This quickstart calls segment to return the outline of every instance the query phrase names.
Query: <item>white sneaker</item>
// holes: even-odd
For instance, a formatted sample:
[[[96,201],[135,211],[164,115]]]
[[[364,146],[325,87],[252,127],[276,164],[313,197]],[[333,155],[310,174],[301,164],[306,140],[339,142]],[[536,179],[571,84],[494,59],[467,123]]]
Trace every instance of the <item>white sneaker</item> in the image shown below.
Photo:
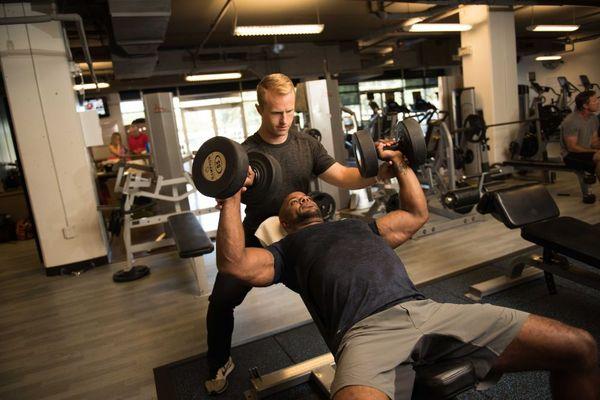
[[[228,384],[227,380],[227,376],[232,372],[235,366],[231,357],[230,356],[225,365],[218,370],[214,378],[209,380],[205,380],[205,387],[209,395],[210,394],[219,394],[224,392],[227,388]]]

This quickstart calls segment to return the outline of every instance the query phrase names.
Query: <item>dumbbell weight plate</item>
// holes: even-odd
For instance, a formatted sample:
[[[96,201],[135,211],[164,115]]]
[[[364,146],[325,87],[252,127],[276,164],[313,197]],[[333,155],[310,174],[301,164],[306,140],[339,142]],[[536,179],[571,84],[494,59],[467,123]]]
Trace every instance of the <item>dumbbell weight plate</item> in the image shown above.
[[[265,205],[281,197],[279,193],[283,182],[283,177],[280,164],[275,158],[267,154],[256,152],[250,152],[248,155],[249,164],[255,173],[255,178],[253,184],[242,195],[242,202],[249,206]]]
[[[314,202],[318,205],[321,211],[321,214],[324,220],[327,221],[331,220],[335,216],[336,206],[335,200],[330,194],[323,192],[315,191],[309,193],[308,196],[312,198]]]
[[[412,118],[408,118],[398,122],[396,128],[397,136],[397,140],[400,145],[399,147],[407,159],[410,166],[415,169],[417,168],[426,162],[427,154],[427,149],[424,136],[420,125],[416,119]]]
[[[322,140],[322,136],[319,130],[318,130],[314,128],[310,128],[312,129],[308,129],[307,134],[311,136],[317,140],[319,142],[323,141]]]
[[[378,161],[377,152],[371,136],[367,131],[359,130],[353,136],[353,152],[355,156],[358,168],[362,177],[368,178],[377,176],[378,170]]]
[[[230,197],[242,188],[247,175],[247,171],[249,163],[248,156],[246,152],[240,144],[224,137],[214,137],[205,142],[199,149],[194,159],[192,169],[192,174],[194,183],[199,192],[208,197],[223,199]]]

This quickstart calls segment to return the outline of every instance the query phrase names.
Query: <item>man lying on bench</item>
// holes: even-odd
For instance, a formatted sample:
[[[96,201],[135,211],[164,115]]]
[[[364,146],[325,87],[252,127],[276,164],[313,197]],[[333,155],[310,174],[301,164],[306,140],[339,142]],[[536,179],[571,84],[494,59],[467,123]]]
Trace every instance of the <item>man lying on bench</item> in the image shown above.
[[[402,210],[395,211],[370,223],[355,219],[324,223],[316,204],[304,193],[296,192],[289,194],[282,204],[279,216],[281,224],[288,233],[286,237],[264,249],[245,247],[240,212],[241,190],[232,197],[220,201],[221,212],[217,234],[217,265],[220,272],[230,274],[254,286],[266,286],[276,283],[282,283],[299,293],[335,358],[337,365],[331,392],[333,399],[410,399],[415,375],[413,366],[460,358],[470,359],[479,380],[490,380],[504,372],[531,370],[550,370],[554,398],[599,399],[600,377],[596,343],[589,333],[554,320],[488,304],[459,305],[438,303],[427,299],[415,288],[394,249],[412,236],[428,219],[427,203],[418,180],[399,152],[384,150],[381,142],[378,148],[379,155],[391,165],[399,181]]]

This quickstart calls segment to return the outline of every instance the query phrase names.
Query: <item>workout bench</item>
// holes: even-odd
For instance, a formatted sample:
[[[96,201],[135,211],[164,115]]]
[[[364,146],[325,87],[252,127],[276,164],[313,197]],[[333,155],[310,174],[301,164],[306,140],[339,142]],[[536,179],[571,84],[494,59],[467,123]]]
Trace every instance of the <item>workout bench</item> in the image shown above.
[[[314,382],[324,396],[330,397],[330,389],[335,373],[335,365],[332,353],[328,353],[286,368],[281,369],[261,376],[256,367],[250,369],[251,381],[251,389],[245,392],[245,400],[254,400],[268,397],[293,387],[310,381]],[[473,366],[468,359],[458,359],[429,365],[414,366],[416,374],[412,397],[413,400],[440,400],[453,399],[458,395],[475,387],[477,383]]]
[[[560,162],[536,161],[516,160],[504,161],[503,166],[510,166],[516,169],[525,170],[559,171],[575,173],[578,179],[582,195],[582,201],[587,204],[594,203],[597,197],[590,191],[589,184],[593,184],[596,180],[594,175],[590,174],[585,171],[571,168]]]
[[[212,243],[202,227],[195,214],[188,212],[169,216],[167,220],[180,257],[183,258],[191,258],[192,266],[201,295],[209,293],[209,287],[206,276],[205,268],[202,256],[211,252],[215,249]]]
[[[556,294],[554,274],[586,286],[600,290],[600,247],[598,241],[600,237],[600,228],[596,227],[576,218],[559,216],[559,210],[551,195],[543,185],[535,184],[515,187],[484,193],[476,209],[483,214],[490,214],[511,229],[521,228],[521,237],[543,248],[543,254],[514,260],[512,264],[512,271],[510,277],[501,277],[471,286],[466,296],[475,300],[541,276],[543,272],[550,294]],[[581,267],[571,264],[566,257],[571,258],[587,265],[589,267]]]

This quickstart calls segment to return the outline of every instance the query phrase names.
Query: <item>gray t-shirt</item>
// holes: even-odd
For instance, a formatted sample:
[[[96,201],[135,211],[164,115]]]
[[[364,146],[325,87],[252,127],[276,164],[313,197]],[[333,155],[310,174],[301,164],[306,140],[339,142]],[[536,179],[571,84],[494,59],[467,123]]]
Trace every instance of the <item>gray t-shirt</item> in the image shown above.
[[[394,251],[380,235],[376,222],[367,223],[357,219],[347,219],[339,221],[322,223],[305,227],[266,248],[274,255],[274,283],[283,283],[289,288],[300,294],[303,300],[332,353],[336,355],[342,336],[357,322],[369,316],[402,302],[424,298],[411,281],[402,262]]]
[[[595,115],[589,115],[586,119],[576,110],[565,117],[561,124],[561,147],[563,155],[564,155],[568,152],[564,141],[564,137],[569,136],[577,136],[577,144],[584,147],[590,148],[593,135],[598,135],[599,121]]]
[[[269,154],[279,161],[282,171],[283,183],[280,188],[272,188],[278,192],[274,196],[274,200],[269,204],[263,204],[258,207],[246,207],[246,216],[244,220],[244,225],[247,232],[254,232],[264,220],[279,213],[279,209],[285,196],[294,191],[301,191],[308,194],[311,179],[323,173],[336,162],[327,152],[321,143],[308,134],[290,131],[287,140],[280,144],[270,144],[266,142],[256,133],[246,139],[241,145],[249,152],[254,151]]]

